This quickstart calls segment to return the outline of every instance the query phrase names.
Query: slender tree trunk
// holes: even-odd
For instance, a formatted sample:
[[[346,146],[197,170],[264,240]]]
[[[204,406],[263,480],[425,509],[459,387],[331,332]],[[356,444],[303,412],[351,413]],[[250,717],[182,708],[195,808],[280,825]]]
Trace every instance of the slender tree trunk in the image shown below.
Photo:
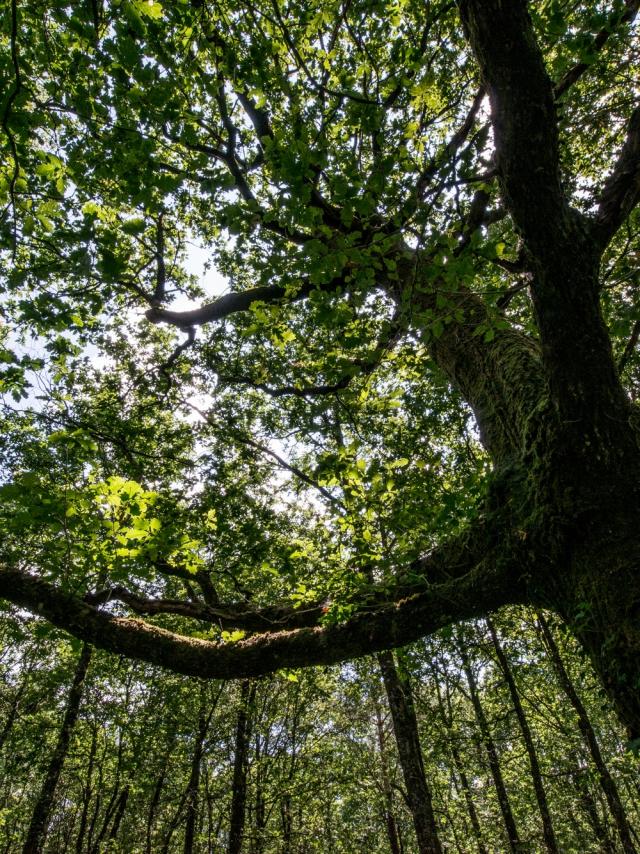
[[[602,854],[616,854],[616,847],[610,837],[607,829],[601,820],[598,811],[596,803],[590,790],[589,782],[583,770],[579,768],[573,776],[573,782],[576,789],[578,791],[580,800],[583,805],[587,819],[600,846]]]
[[[387,760],[386,743],[383,718],[379,703],[376,698],[375,706],[376,720],[376,725],[381,765],[381,775],[382,789],[384,801],[384,817],[391,854],[400,854],[400,846],[393,806],[393,797]]]
[[[94,724],[92,731],[92,737],[86,775],[86,782],[83,789],[82,802],[82,808],[79,827],[76,839],[76,854],[81,854],[83,846],[87,825],[88,815],[92,794],[92,780],[93,770],[97,748],[97,739],[98,731],[97,724]]]
[[[187,814],[185,827],[184,848],[184,854],[193,854],[198,811],[198,798],[200,782],[201,766],[204,749],[204,744],[215,706],[211,707],[207,716],[205,703],[206,693],[203,691],[198,721],[198,729],[193,751],[190,776],[187,788],[186,809]]]
[[[451,706],[448,683],[447,684],[447,705],[446,709],[443,699],[437,670],[433,669],[434,679],[439,713],[447,733],[450,750],[454,765],[459,778],[478,850],[478,854],[488,854],[483,838],[479,819],[468,778],[455,739],[453,724],[453,714]]]
[[[108,833],[112,818],[116,810],[121,789],[120,784],[123,764],[124,742],[124,737],[122,727],[120,730],[117,755],[117,762],[114,777],[114,781],[109,799],[106,805],[100,829],[96,838],[90,850],[91,854],[99,854],[104,839]],[[127,696],[128,696],[130,685],[127,685]],[[128,709],[128,699],[124,705]]]
[[[538,624],[560,684],[576,712],[580,731],[587,745],[599,776],[601,786],[616,826],[623,850],[627,854],[637,854],[637,850],[632,840],[630,827],[615,783],[603,759],[596,736],[585,708],[567,672],[547,621],[543,615],[538,613]]]
[[[71,738],[77,719],[82,698],[84,682],[91,658],[92,647],[84,643],[76,667],[72,684],[68,697],[63,721],[41,790],[35,805],[22,854],[37,854],[43,849],[56,789],[68,750]]]
[[[241,854],[242,842],[244,832],[247,786],[248,752],[252,719],[252,709],[256,692],[256,683],[244,679],[241,685],[240,707],[237,719],[233,776],[229,839],[227,853],[232,854]]]
[[[20,702],[28,683],[28,675],[25,675],[13,697],[5,723],[0,732],[0,749],[1,751],[10,733],[18,713]]]
[[[291,850],[292,834],[293,818],[291,808],[291,795],[287,792],[280,800],[280,807],[282,831],[282,854],[290,854]]]
[[[89,852],[93,851],[92,845],[93,837],[96,829],[96,825],[101,805],[101,798],[100,789],[98,785],[97,790],[96,799],[91,820],[87,832],[87,838],[86,851]]]
[[[256,764],[255,787],[255,819],[254,823],[255,831],[255,843],[254,848],[255,854],[262,854],[265,842],[264,833],[266,825],[266,811],[265,798],[263,788],[263,779],[260,762],[262,750],[262,744],[260,736],[257,734],[255,744],[255,756]]]
[[[476,808],[471,794],[471,790],[466,772],[457,748],[453,743],[451,746],[451,753],[458,776],[459,776],[467,809],[476,841],[478,850],[478,854],[487,854],[487,850],[483,841],[481,829]]]
[[[107,754],[109,749],[109,744],[106,737],[103,742],[102,754],[98,763],[98,772],[95,790],[96,794],[95,803],[92,813],[91,820],[88,827],[86,837],[86,851],[90,854],[95,851],[94,844],[94,834],[96,833],[98,820],[103,799],[102,795],[104,784],[104,772]]]
[[[95,841],[90,850],[92,854],[99,854],[103,841],[107,835],[112,818],[117,808],[120,792],[119,772],[116,772],[116,781],[114,785],[108,802],[105,809],[101,826]]]
[[[517,854],[521,848],[521,844],[499,762],[497,750],[492,738],[487,720],[479,698],[477,683],[471,667],[467,653],[462,644],[459,644],[459,650],[472,704],[494,783],[507,834],[509,849],[513,854]]]
[[[399,675],[392,651],[377,654],[391,713],[395,737],[417,841],[419,854],[442,854],[433,807],[432,796],[426,778],[411,688],[408,678]]]
[[[506,682],[523,738],[529,761],[532,780],[543,827],[543,836],[546,848],[549,854],[559,854],[558,848],[539,762],[532,735],[509,662],[500,642],[492,621],[487,617],[486,622],[493,644],[499,665]]]
[[[146,854],[153,854],[152,843],[153,825],[155,816],[160,800],[166,778],[169,759],[169,752],[166,753],[163,762],[160,773],[158,776],[149,807],[146,826]]]
[[[113,823],[109,835],[109,840],[116,840],[122,820],[123,819],[130,794],[130,785],[127,783],[121,792],[118,800]]]

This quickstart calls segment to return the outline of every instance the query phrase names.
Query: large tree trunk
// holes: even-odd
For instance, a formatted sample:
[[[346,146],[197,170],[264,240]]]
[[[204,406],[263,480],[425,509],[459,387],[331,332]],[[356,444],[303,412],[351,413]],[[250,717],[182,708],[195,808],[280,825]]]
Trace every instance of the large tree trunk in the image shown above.
[[[495,144],[495,162],[504,201],[523,240],[523,253],[531,279],[531,292],[545,382],[536,406],[516,413],[521,441],[509,461],[504,453],[495,461],[503,470],[521,460],[520,484],[512,476],[505,499],[513,515],[513,528],[536,558],[526,582],[529,602],[542,604],[562,615],[586,650],[632,739],[640,738],[640,541],[637,521],[640,514],[640,458],[636,416],[619,378],[600,304],[600,263],[607,244],[639,197],[640,110],[633,113],[624,148],[600,195],[598,213],[591,219],[570,207],[562,186],[559,152],[559,132],[553,83],[548,76],[525,0],[458,0],[462,21],[489,96]],[[480,422],[487,414],[476,410]]]
[[[426,778],[411,688],[408,678],[399,675],[392,652],[383,652],[377,655],[388,700],[392,718],[395,737],[417,841],[420,854],[441,854],[442,848],[440,843],[433,809],[432,796]]]
[[[553,826],[539,762],[532,735],[509,662],[500,642],[493,623],[489,618],[486,622],[494,647],[500,668],[506,682],[523,738],[529,761],[532,780],[542,822],[545,845],[549,854],[558,854],[559,851]]]
[[[56,788],[60,777],[78,715],[82,698],[84,682],[92,655],[92,647],[85,643],[78,659],[70,691],[68,697],[64,717],[55,748],[51,757],[41,790],[35,805],[22,854],[39,854],[44,845]]]
[[[541,612],[538,616],[538,623],[544,641],[561,686],[573,707],[578,719],[578,726],[591,755],[599,776],[600,783],[616,826],[623,850],[627,854],[637,854],[637,850],[632,840],[630,827],[615,783],[602,757],[597,738],[586,710],[569,676],[548,623]]]
[[[383,588],[392,601],[373,603],[368,594],[345,622],[321,625],[323,602],[308,610],[276,605],[270,616],[233,606],[214,615],[228,625],[261,633],[229,646],[179,635],[142,620],[117,617],[100,609],[96,597],[77,595],[12,566],[0,571],[0,594],[92,644],[183,673],[204,678],[249,678],[285,667],[327,664],[402,645],[449,624],[489,613],[504,604],[526,603],[550,608],[566,620],[587,651],[632,740],[640,738],[640,540],[636,526],[640,510],[640,458],[636,415],[620,382],[600,304],[599,265],[608,244],[640,199],[640,108],[634,109],[619,157],[589,215],[571,207],[562,172],[557,99],[567,88],[550,80],[526,0],[456,0],[464,31],[477,61],[483,91],[489,98],[494,150],[490,172],[498,180],[502,205],[520,239],[516,269],[527,274],[531,293],[535,334],[529,337],[493,311],[488,295],[473,294],[462,281],[487,260],[487,253],[470,253],[455,272],[460,253],[491,219],[489,215],[460,223],[463,240],[451,246],[455,217],[445,217],[445,232],[437,235],[438,218],[425,233],[425,249],[402,247],[403,215],[372,230],[385,241],[398,230],[398,249],[385,248],[385,265],[395,273],[375,275],[375,285],[396,301],[411,324],[410,335],[427,339],[434,360],[472,408],[495,469],[478,526],[415,563],[407,576],[423,578],[411,588]],[[280,285],[230,293],[199,310],[174,313],[154,304],[146,316],[187,329],[246,310],[258,300],[289,300],[286,277]],[[421,204],[425,181],[441,182],[462,163],[460,148],[479,117],[480,97],[469,127],[454,134],[444,151],[418,179],[407,214]],[[123,598],[134,613],[172,613],[210,618],[215,592],[202,587],[208,608],[190,602],[146,601],[126,590]],[[347,289],[375,268],[367,234],[377,218],[350,236],[363,240],[363,267],[322,285],[324,290]],[[304,299],[317,289],[313,275],[301,282],[291,299]],[[233,175],[250,197],[249,185],[237,162]],[[637,0],[626,0],[624,18],[631,20],[638,8]],[[279,227],[284,239],[307,240]],[[329,221],[346,224],[332,208]],[[430,537],[415,546],[430,549]],[[278,221],[258,214],[256,222]],[[323,243],[333,253],[334,238]]]

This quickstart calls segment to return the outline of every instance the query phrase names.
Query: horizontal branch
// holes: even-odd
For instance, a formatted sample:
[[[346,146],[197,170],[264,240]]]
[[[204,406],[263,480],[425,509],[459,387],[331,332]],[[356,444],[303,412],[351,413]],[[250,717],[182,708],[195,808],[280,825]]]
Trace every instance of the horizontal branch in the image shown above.
[[[54,625],[91,644],[114,653],[163,667],[177,673],[204,678],[241,678],[263,675],[279,669],[336,663],[366,654],[404,645],[455,621],[479,617],[504,605],[526,601],[522,590],[509,583],[498,573],[474,572],[457,581],[435,586],[428,591],[381,607],[374,611],[359,614],[341,625],[323,626],[262,634],[234,644],[225,645],[180,635],[139,620],[112,616],[36,577],[16,570],[0,571],[0,596],[45,618]]]
[[[171,614],[215,625],[225,629],[233,628],[256,632],[274,631],[284,627],[290,629],[318,625],[326,609],[325,603],[296,608],[292,604],[267,606],[262,608],[256,607],[248,603],[222,603],[211,605],[186,600],[144,597],[129,590],[120,584],[84,596],[84,602],[96,607],[117,601],[125,605],[136,614],[148,616],[166,614]]]
[[[151,323],[165,323],[186,329],[224,318],[236,313],[248,311],[253,303],[260,302],[272,303],[282,301],[297,301],[308,297],[313,290],[332,292],[345,285],[345,277],[339,276],[327,283],[319,285],[311,283],[308,279],[304,279],[296,289],[279,285],[257,287],[241,292],[232,292],[221,296],[214,301],[199,308],[187,311],[174,311],[157,307],[150,308],[145,315]]]
[[[363,599],[362,607],[344,623],[266,632],[234,644],[225,644],[188,637],[137,619],[115,616],[37,576],[14,568],[0,569],[0,597],[28,610],[78,638],[110,652],[163,667],[177,673],[204,678],[240,678],[260,676],[279,669],[331,664],[374,652],[405,645],[454,622],[482,616],[506,604],[526,603],[528,597],[525,579],[534,568],[516,538],[480,525],[477,530],[443,545],[414,566],[422,575],[422,581],[386,591],[399,598],[379,602],[376,597]],[[302,610],[301,620],[317,619],[318,615]],[[287,626],[297,617],[289,612]]]

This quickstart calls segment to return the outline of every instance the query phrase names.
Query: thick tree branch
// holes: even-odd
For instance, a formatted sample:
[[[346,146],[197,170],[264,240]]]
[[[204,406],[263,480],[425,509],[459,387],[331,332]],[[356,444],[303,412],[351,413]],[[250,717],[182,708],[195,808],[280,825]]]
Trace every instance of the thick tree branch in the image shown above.
[[[640,106],[636,106],[632,114],[627,129],[626,139],[617,161],[602,190],[593,229],[594,236],[600,247],[604,248],[640,200]]]
[[[545,68],[542,56],[536,41],[525,0],[512,0],[508,4],[498,0],[458,0],[464,26],[480,67],[482,77],[490,98],[498,174],[508,208],[534,255],[544,255],[547,246],[556,236],[564,221],[566,204],[560,181],[558,149],[558,137],[553,87]]]
[[[0,596],[43,617],[54,625],[99,648],[166,668],[175,672],[202,678],[240,678],[258,676],[280,669],[335,663],[373,652],[404,645],[455,621],[482,616],[504,605],[526,602],[527,594],[517,559],[514,563],[495,560],[495,554],[478,561],[475,551],[470,551],[464,562],[469,571],[456,578],[431,585],[415,586],[416,591],[399,600],[371,606],[342,624],[267,633],[233,644],[218,644],[177,634],[139,620],[117,617],[97,610],[94,606],[42,579],[17,569],[0,569]],[[447,559],[447,549],[433,555],[427,560],[432,564]],[[448,577],[443,565],[439,570],[440,577]]]
[[[220,297],[213,302],[194,310],[178,312],[160,308],[151,308],[146,313],[147,319],[153,323],[167,323],[183,329],[202,325],[209,322],[223,319],[233,314],[249,310],[253,303],[260,302],[296,301],[307,298],[313,290],[334,291],[345,284],[344,276],[340,276],[325,284],[314,284],[305,278],[295,290],[279,285],[257,287],[246,291],[229,293]]]

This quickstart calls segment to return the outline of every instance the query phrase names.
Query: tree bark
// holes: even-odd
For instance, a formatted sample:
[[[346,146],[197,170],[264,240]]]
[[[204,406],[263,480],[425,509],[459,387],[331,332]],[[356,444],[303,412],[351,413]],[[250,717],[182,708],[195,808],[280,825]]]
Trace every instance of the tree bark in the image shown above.
[[[387,651],[378,654],[378,660],[391,712],[393,728],[418,845],[419,854],[442,854],[442,848],[438,835],[438,830],[433,809],[432,795],[426,779],[416,717],[410,683],[407,677],[399,675],[393,653]]]
[[[252,720],[253,706],[256,694],[257,684],[248,680],[242,680],[240,694],[240,706],[237,718],[231,804],[229,837],[227,850],[228,854],[241,854],[242,842],[244,831],[247,790],[248,753]]]
[[[105,599],[74,594],[12,565],[0,570],[0,595],[96,646],[200,678],[250,678],[281,668],[328,664],[402,645],[454,622],[489,614],[502,605],[523,603],[552,609],[567,622],[588,653],[632,740],[640,738],[640,592],[639,567],[640,464],[637,418],[619,378],[600,304],[600,266],[605,246],[640,199],[640,109],[632,111],[624,144],[591,217],[571,207],[562,182],[556,96],[584,71],[569,72],[555,87],[547,72],[525,0],[457,0],[462,23],[489,98],[495,151],[494,165],[506,211],[522,240],[522,266],[529,277],[537,339],[533,340],[502,319],[489,330],[487,322],[496,319],[484,300],[456,281],[441,289],[427,268],[438,254],[399,245],[384,258],[397,268],[397,276],[381,272],[374,285],[410,309],[416,320],[411,333],[429,336],[432,357],[471,406],[495,468],[483,511],[489,523],[477,539],[475,525],[467,537],[444,544],[416,566],[424,581],[411,589],[386,590],[388,601],[366,597],[348,620],[334,625],[320,624],[323,602],[306,610],[277,606],[276,632],[250,609],[217,615],[226,625],[258,622],[265,633],[233,644],[218,644],[171,632],[149,623],[100,611]],[[283,284],[227,294],[201,310],[180,313],[153,306],[148,318],[186,328],[249,310],[255,301],[293,301],[311,295],[318,286],[305,277],[293,296]],[[129,591],[124,597],[134,613],[178,613],[216,620],[212,598],[206,605],[143,600]],[[350,288],[351,271],[318,287],[327,292]],[[419,315],[436,310],[443,331],[433,337]],[[281,238],[295,241],[306,237],[278,228]],[[631,20],[639,4],[629,0],[624,18]]]
[[[545,845],[549,854],[559,854],[558,848],[539,762],[532,735],[509,662],[500,642],[492,621],[488,617],[486,623],[491,637],[498,662],[508,688],[509,692],[524,741],[529,761],[534,790],[542,822]]]
[[[84,683],[92,655],[92,648],[85,642],[79,656],[67,702],[62,724],[55,747],[48,766],[44,781],[35,805],[22,854],[39,854],[44,845],[56,789],[68,750],[72,734],[77,720],[83,693]]]
[[[377,696],[375,700],[376,729],[380,756],[380,767],[383,801],[383,813],[385,826],[391,854],[400,854],[400,845],[393,803],[393,793],[390,778],[387,756],[383,716]]]
[[[186,805],[186,817],[184,843],[184,854],[193,854],[198,811],[198,798],[200,782],[201,766],[205,741],[215,706],[215,704],[211,707],[208,714],[206,714],[205,698],[207,694],[203,688],[199,713],[197,732],[193,750],[190,774],[187,790]]]
[[[637,520],[640,513],[640,457],[636,417],[620,382],[600,304],[600,264],[606,241],[601,239],[604,216],[608,240],[620,223],[619,212],[639,201],[639,111],[632,116],[625,147],[604,186],[598,218],[589,218],[569,206],[560,177],[558,126],[553,85],[547,73],[525,0],[458,0],[463,24],[489,95],[495,143],[495,162],[503,196],[523,243],[547,389],[522,434],[526,470],[534,476],[519,497],[511,496],[526,511],[516,523],[532,548],[538,552],[538,567],[529,585],[531,600],[562,615],[589,655],[632,740],[640,737],[640,583],[637,570],[640,560]]]
[[[467,653],[463,646],[459,644],[459,650],[472,704],[487,757],[506,831],[510,851],[514,854],[518,854],[521,849],[521,843],[501,770],[497,752],[479,696],[477,684]]]
[[[548,623],[542,613],[538,613],[538,625],[560,684],[574,709],[578,719],[578,727],[588,748],[599,777],[601,787],[614,820],[623,850],[627,854],[637,854],[637,850],[632,840],[630,826],[615,783],[603,759],[597,739],[586,710],[569,676]]]

